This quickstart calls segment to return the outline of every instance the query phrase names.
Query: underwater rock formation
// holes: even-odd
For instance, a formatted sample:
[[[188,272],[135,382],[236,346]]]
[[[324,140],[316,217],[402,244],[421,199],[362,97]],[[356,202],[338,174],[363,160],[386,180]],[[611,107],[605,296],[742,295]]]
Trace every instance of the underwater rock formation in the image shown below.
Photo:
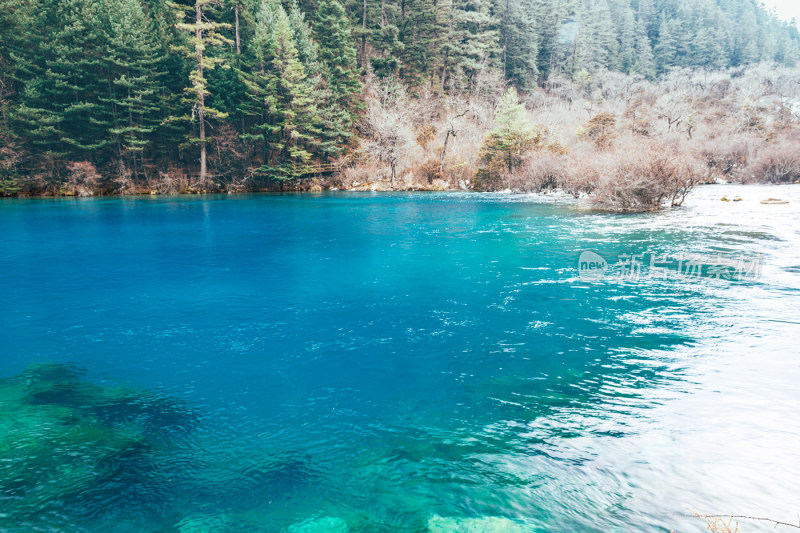
[[[288,533],[347,533],[349,530],[347,523],[342,519],[337,517],[322,517],[308,520],[289,526]]]
[[[169,444],[170,438],[190,431],[196,416],[179,402],[145,393],[118,388],[102,387],[86,382],[80,369],[68,365],[48,363],[32,365],[18,376],[0,380],[0,498],[3,502],[0,518],[0,531],[32,530],[38,524],[57,529],[57,524],[68,524],[77,517],[105,514],[107,505],[120,506],[119,496],[123,487],[131,487],[140,484],[138,493],[158,498],[153,473],[153,452]]]
[[[500,517],[461,518],[433,516],[429,519],[428,526],[429,533],[522,533],[531,529],[525,529],[519,524],[509,519]]]

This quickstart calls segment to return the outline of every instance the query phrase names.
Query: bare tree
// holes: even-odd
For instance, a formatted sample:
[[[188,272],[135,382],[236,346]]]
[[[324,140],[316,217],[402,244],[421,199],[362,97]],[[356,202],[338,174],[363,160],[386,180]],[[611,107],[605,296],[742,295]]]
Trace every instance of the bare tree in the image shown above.
[[[470,113],[474,113],[472,107],[467,107],[466,109],[460,108],[457,109],[454,115],[452,115],[446,123],[446,132],[441,155],[440,157],[439,174],[443,176],[444,168],[444,164],[447,152],[448,143],[451,136],[455,138],[460,127],[461,129],[460,120]]]
[[[672,91],[658,98],[654,106],[654,110],[659,119],[665,120],[668,126],[667,133],[671,132],[673,128],[678,129],[682,123],[689,121],[694,117],[695,111],[686,88],[680,90]]]
[[[420,149],[416,142],[414,123],[417,116],[414,103],[407,95],[402,85],[395,80],[391,79],[377,83],[370,77],[367,82],[367,113],[358,127],[365,141],[363,148],[368,158],[376,159],[380,165],[388,165],[390,170],[390,181],[394,187],[399,169],[407,165],[414,150]]]

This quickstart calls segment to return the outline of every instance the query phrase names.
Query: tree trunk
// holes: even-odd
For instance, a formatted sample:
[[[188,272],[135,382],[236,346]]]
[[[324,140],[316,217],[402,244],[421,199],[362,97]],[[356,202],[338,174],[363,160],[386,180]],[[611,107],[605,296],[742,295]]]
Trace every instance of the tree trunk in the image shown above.
[[[204,105],[205,87],[203,75],[202,29],[202,11],[200,3],[198,1],[195,5],[196,16],[195,37],[197,41],[196,46],[196,55],[198,63],[198,83],[197,102],[199,127],[200,161],[200,183],[205,186],[207,170],[207,157],[205,127],[205,112]]]
[[[503,57],[503,76],[504,82],[507,78],[507,60],[508,38],[508,24],[509,4],[509,0],[506,0],[506,3],[504,17],[504,34]]]
[[[129,134],[132,140],[134,135],[133,133],[134,125],[133,115],[130,102],[131,102],[131,92],[130,87],[127,88],[128,110],[128,118],[129,128],[132,130]],[[134,181],[138,176],[136,168],[136,162],[135,151],[131,150],[131,169]]]
[[[235,39],[237,55],[241,54],[240,43],[239,8],[238,1],[234,8],[235,14]]]
[[[367,0],[363,0],[363,5],[362,27],[361,50],[361,66],[362,70],[366,70],[367,66],[366,51],[366,40],[367,18]]]
[[[445,54],[441,77],[439,95],[439,99],[441,100],[443,96],[447,72],[447,51]]]
[[[443,96],[447,73],[448,59],[449,49],[446,49],[444,57],[441,77],[441,81],[439,95],[440,101]],[[447,43],[449,45],[451,40],[453,28],[453,24],[454,10],[455,0],[451,0],[451,4],[449,16]]]
[[[439,171],[440,175],[443,176],[443,169],[449,138],[453,132],[452,128],[447,131],[447,132],[440,160]]]

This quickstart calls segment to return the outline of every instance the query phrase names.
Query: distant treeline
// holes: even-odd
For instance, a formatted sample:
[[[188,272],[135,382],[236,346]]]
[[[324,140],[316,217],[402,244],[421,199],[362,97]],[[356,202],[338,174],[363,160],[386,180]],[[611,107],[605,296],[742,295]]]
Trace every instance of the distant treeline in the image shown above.
[[[338,160],[359,144],[359,123],[366,113],[364,79],[398,79],[411,96],[434,96],[444,104],[449,96],[483,90],[478,78],[488,73],[526,93],[554,78],[580,81],[607,69],[654,80],[676,67],[724,69],[765,61],[791,66],[800,64],[800,36],[796,27],[773,18],[753,0],[346,0],[203,0],[176,2],[157,0],[0,0],[0,175],[4,192],[33,189],[63,192],[69,180],[80,180],[92,187],[127,193],[156,186],[166,192],[188,188],[213,189],[248,180],[249,185],[299,178],[312,163]]]

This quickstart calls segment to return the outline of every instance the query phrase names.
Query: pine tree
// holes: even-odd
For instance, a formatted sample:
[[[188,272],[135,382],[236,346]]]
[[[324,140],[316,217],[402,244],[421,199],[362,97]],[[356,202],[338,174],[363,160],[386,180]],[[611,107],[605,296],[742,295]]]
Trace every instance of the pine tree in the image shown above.
[[[657,17],[657,13],[655,5],[655,0],[639,0],[638,5],[637,24],[640,31],[644,33],[651,42],[657,37],[657,25],[658,21]]]
[[[631,73],[634,67],[636,60],[636,44],[635,19],[633,11],[626,5],[622,11],[619,34],[619,58],[617,68],[624,73]]]
[[[215,0],[196,0],[193,8],[172,3],[169,4],[176,11],[179,21],[175,26],[179,29],[190,33],[189,46],[184,47],[183,52],[187,58],[193,61],[194,67],[189,76],[189,86],[184,90],[190,95],[193,102],[192,120],[196,116],[198,127],[198,138],[190,138],[190,142],[200,144],[200,186],[205,185],[207,180],[207,158],[206,117],[220,119],[224,119],[227,115],[206,105],[206,99],[209,94],[206,73],[218,66],[229,68],[224,62],[222,58],[212,56],[205,52],[211,46],[232,45],[233,41],[221,34],[219,30],[230,28],[230,24],[210,21],[204,14],[204,9],[215,3]],[[194,19],[191,23],[181,22],[188,16]]]
[[[293,178],[300,175],[304,166],[315,155],[319,135],[312,81],[308,79],[296,45],[296,34],[305,32],[307,28],[293,26],[289,16],[281,5],[273,0],[262,1],[256,15],[253,40],[250,48],[254,60],[252,73],[244,75],[250,98],[251,115],[257,119],[252,127],[253,133],[246,134],[244,138],[260,141],[263,149],[263,165],[258,169],[260,173],[283,179]]]
[[[353,114],[341,106],[331,89],[325,82],[323,75],[326,69],[319,58],[319,46],[313,38],[313,34],[296,2],[292,2],[288,15],[292,29],[298,57],[306,74],[309,95],[315,109],[314,119],[310,129],[315,134],[313,140],[308,140],[308,146],[314,157],[324,160],[334,159],[340,156],[353,137],[352,129]]]
[[[60,156],[95,161],[102,157],[102,149],[112,142],[106,134],[110,124],[111,109],[101,98],[108,96],[108,70],[102,47],[105,41],[102,34],[103,26],[97,4],[89,0],[65,0],[64,2],[47,4],[42,11],[32,17],[33,33],[44,32],[51,36],[45,46],[22,52],[21,61],[30,61],[30,65],[23,74],[29,75],[22,93],[22,103],[16,110],[16,118],[33,144],[56,157]],[[32,54],[40,55],[33,59]]]
[[[655,77],[655,65],[651,42],[642,28],[637,32],[636,47],[636,59],[632,71],[651,80]]]
[[[314,108],[310,92],[311,88],[306,82],[304,68],[298,57],[298,52],[293,40],[293,33],[289,19],[282,6],[275,6],[275,21],[273,31],[273,59],[272,64],[276,77],[274,114],[276,120],[273,129],[276,134],[275,150],[280,164],[280,175],[294,177],[298,175],[296,169],[308,162],[312,155],[307,149],[317,132],[313,120]]]
[[[504,78],[514,83],[521,88],[530,88],[536,85],[539,72],[537,63],[539,40],[535,16],[535,6],[533,0],[505,0],[494,8],[502,22],[502,61]]]
[[[260,142],[263,166],[268,166],[271,156],[270,138],[273,131],[272,117],[276,109],[275,89],[278,81],[271,67],[274,51],[275,2],[261,2],[255,16],[253,26],[254,33],[246,48],[245,55],[245,68],[240,72],[247,91],[247,100],[243,106],[244,113],[255,120],[248,133],[243,134],[244,139]]]
[[[358,79],[355,48],[353,46],[347,18],[342,5],[336,0],[322,0],[319,4],[315,29],[316,40],[319,46],[320,58],[326,67],[329,75],[328,82],[333,93],[338,102],[344,105],[355,104],[357,100],[357,96],[361,91],[361,85]]]
[[[395,76],[400,68],[400,60],[404,46],[399,37],[400,30],[395,23],[400,17],[399,10],[396,5],[389,3],[385,0],[381,0],[380,24],[378,29],[372,33],[372,41],[377,53],[371,59],[371,65],[375,73],[380,77]]]
[[[497,30],[498,20],[489,13],[488,5],[481,0],[466,0],[458,2],[451,0],[449,13],[447,38],[442,47],[443,64],[441,71],[440,86],[443,91],[445,87],[469,88],[474,77],[480,70],[495,67],[502,53]]]
[[[149,23],[139,0],[108,0],[108,50],[105,58],[111,69],[111,97],[103,100],[112,104],[113,122],[109,130],[109,136],[116,139],[120,160],[125,161],[135,177],[143,171],[144,151],[151,141],[151,135],[163,119],[162,115],[163,109],[159,101],[159,78],[164,74],[160,70],[162,59],[159,54],[159,48],[149,32]]]
[[[341,4],[336,0],[321,0],[317,11],[314,32],[319,49],[320,60],[324,66],[324,75],[332,116],[327,119],[329,139],[340,145],[348,142],[352,135],[353,123],[362,106],[359,96],[362,89],[358,76],[356,57],[346,14]]]
[[[399,77],[405,80],[412,86],[416,86],[422,83],[424,79],[434,81],[437,62],[436,53],[440,46],[440,40],[445,31],[440,14],[443,3],[439,0],[401,0],[401,6],[398,25],[399,31],[398,39],[402,42],[403,46],[400,52],[400,62]]]
[[[536,26],[540,29],[541,39],[539,48],[538,69],[540,73],[540,81],[546,80],[551,74],[560,70],[566,53],[566,41],[563,33],[566,24],[569,20],[570,10],[567,0],[549,0],[539,4],[535,15],[537,21]]]
[[[292,0],[290,4],[288,15],[293,34],[293,39],[296,46],[298,57],[303,66],[307,76],[313,77],[320,73],[321,67],[319,60],[319,48],[316,42],[314,41],[312,32],[305,20],[305,16],[301,10],[296,0]]]
[[[524,104],[520,103],[516,89],[512,88],[508,89],[499,102],[495,118],[496,126],[485,138],[479,157],[481,164],[476,177],[479,187],[493,187],[504,173],[513,173],[521,164],[524,156],[534,146],[535,132],[527,120]]]
[[[675,66],[677,51],[677,40],[674,32],[672,23],[666,19],[662,12],[659,24],[659,38],[654,51],[656,66],[656,70],[659,75],[666,73],[671,67]]]
[[[738,41],[735,52],[735,63],[738,65],[756,62],[760,59],[760,54],[758,46],[756,18],[752,11],[746,10],[737,26],[737,34]]]
[[[591,72],[610,67],[618,54],[618,44],[615,37],[614,28],[609,7],[606,0],[598,0],[592,3],[589,11],[588,28],[590,35],[590,48],[588,52],[585,67]]]

